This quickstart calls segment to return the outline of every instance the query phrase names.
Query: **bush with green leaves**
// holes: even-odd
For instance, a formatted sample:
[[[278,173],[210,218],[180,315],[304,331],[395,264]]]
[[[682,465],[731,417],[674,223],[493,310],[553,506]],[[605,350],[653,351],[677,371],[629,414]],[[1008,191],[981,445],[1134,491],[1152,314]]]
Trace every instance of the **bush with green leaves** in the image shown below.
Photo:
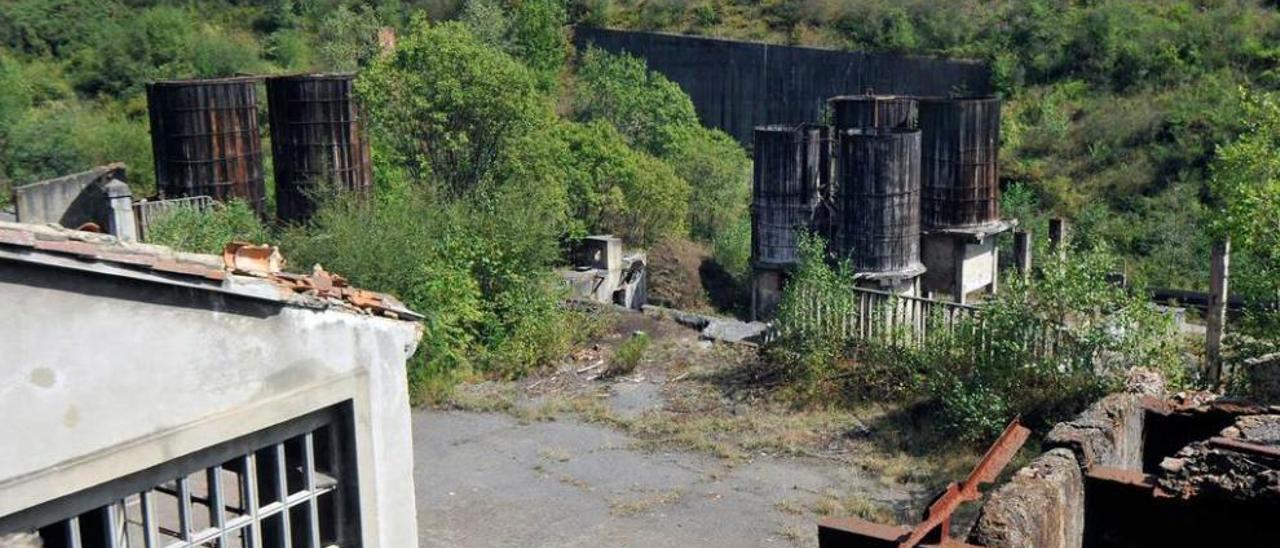
[[[463,7],[462,19],[481,40],[508,53],[519,60],[537,76],[540,88],[547,92],[554,92],[571,48],[568,40],[566,4],[564,0],[468,0]]]
[[[515,59],[482,43],[461,23],[432,24],[419,17],[392,54],[380,58],[361,74],[356,87],[368,113],[371,129],[380,136],[379,144],[395,169],[404,169],[411,180],[439,182],[443,191],[457,197],[487,181],[521,137],[548,128],[553,118],[550,100],[540,93],[535,76]]]
[[[242,201],[234,200],[223,204],[216,204],[212,209],[200,209],[184,206],[175,208],[159,216],[147,228],[146,236],[147,242],[193,253],[221,254],[226,245],[232,242],[241,241],[256,244],[267,244],[273,241],[272,236],[249,205]]]
[[[712,242],[722,232],[733,229],[736,222],[746,216],[750,200],[751,163],[744,150],[726,133],[701,127],[690,99],[680,87],[660,74],[649,70],[645,62],[629,55],[616,55],[590,47],[582,56],[578,67],[574,103],[577,117],[582,120],[607,122],[620,132],[630,144],[660,158],[671,165],[692,190],[689,195],[689,225],[695,237]]]
[[[591,233],[611,233],[620,236],[630,245],[647,246],[665,237],[686,234],[690,190],[689,185],[669,166],[646,153],[630,148],[613,127],[601,121],[584,123],[562,122],[557,129],[557,136],[567,147],[562,158],[570,203],[571,217],[579,224],[569,235],[581,237]]]

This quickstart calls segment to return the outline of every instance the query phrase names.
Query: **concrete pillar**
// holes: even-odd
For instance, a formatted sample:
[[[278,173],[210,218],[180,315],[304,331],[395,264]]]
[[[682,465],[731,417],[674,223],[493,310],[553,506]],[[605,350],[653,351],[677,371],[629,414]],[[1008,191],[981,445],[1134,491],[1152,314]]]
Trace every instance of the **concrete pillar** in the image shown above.
[[[1068,224],[1066,220],[1061,218],[1051,218],[1049,221],[1049,237],[1052,250],[1061,256],[1066,254],[1065,245],[1068,235]]]
[[[102,187],[106,196],[108,216],[106,230],[122,241],[134,242],[138,240],[138,232],[136,220],[132,204],[131,190],[127,184],[117,179],[113,179]]]
[[[1025,276],[1030,275],[1032,267],[1032,236],[1030,232],[1023,230],[1014,231],[1013,238],[1013,257],[1016,269],[1020,275]]]
[[[779,304],[780,304],[785,283],[785,273],[779,270],[765,269],[754,269],[752,277],[751,306],[751,321],[769,321],[774,319]]]
[[[1220,384],[1222,374],[1221,345],[1225,330],[1226,310],[1229,288],[1230,241],[1225,239],[1213,243],[1211,254],[1211,274],[1209,298],[1206,322],[1206,377],[1212,387]]]

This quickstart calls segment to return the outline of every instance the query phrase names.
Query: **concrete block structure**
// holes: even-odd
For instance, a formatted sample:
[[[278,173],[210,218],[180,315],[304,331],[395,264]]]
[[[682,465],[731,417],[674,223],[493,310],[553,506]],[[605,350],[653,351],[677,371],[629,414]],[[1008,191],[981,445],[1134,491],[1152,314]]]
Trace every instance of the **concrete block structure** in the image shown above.
[[[406,361],[414,353],[421,333],[417,315],[389,296],[348,287],[343,279],[318,270],[304,277],[269,268],[279,257],[270,247],[241,246],[220,257],[177,253],[161,247],[121,242],[114,237],[33,225],[0,222],[0,417],[0,539],[23,539],[49,546],[352,546],[397,548],[417,545]]]
[[[921,259],[929,267],[921,279],[922,290],[928,295],[948,295],[956,302],[963,304],[969,301],[968,296],[977,291],[996,292],[998,288],[999,258],[997,236],[1011,227],[1008,223],[998,222],[976,230],[943,230],[925,231],[921,237]]]
[[[14,191],[15,217],[18,222],[41,224],[57,224],[70,228],[77,228],[90,224],[96,225],[100,230],[113,234],[126,241],[136,241],[138,233],[132,210],[132,196],[127,184],[125,165],[116,163],[98,167],[91,170],[17,187]]]
[[[575,298],[598,303],[614,304],[639,311],[647,302],[647,257],[643,252],[625,253],[621,239],[611,235],[597,235],[585,238],[575,258],[575,268],[560,272],[561,276],[569,286],[571,295]]]

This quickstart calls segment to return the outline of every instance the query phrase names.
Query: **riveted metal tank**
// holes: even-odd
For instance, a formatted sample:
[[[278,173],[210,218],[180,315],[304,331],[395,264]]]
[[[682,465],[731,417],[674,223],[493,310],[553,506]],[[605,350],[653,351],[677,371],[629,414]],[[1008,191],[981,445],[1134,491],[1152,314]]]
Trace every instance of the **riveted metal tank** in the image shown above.
[[[219,201],[237,198],[248,202],[260,215],[265,213],[266,199],[263,161],[258,121],[257,78],[223,78],[219,79],[159,81],[147,85],[148,106],[158,190],[163,197],[208,196]]]
[[[796,264],[798,237],[801,231],[813,229],[814,217],[822,199],[821,190],[825,187],[829,161],[828,128],[818,125],[804,125],[796,126],[775,125],[755,127],[753,144],[754,166],[752,214],[752,263],[758,267],[784,268]]]
[[[917,105],[915,97],[884,95],[850,95],[830,98],[828,102],[832,125],[836,131],[865,128],[917,128]]]
[[[861,274],[921,271],[920,254],[920,193],[921,183],[920,154],[921,134],[919,130],[894,128],[844,130],[837,135],[839,181],[836,198],[839,232],[837,252],[851,260],[854,269]]]
[[[973,97],[923,98],[919,100],[919,119],[922,132],[922,222],[925,229],[970,229],[993,225],[1000,221],[998,171],[1001,100],[992,96]]]
[[[318,195],[328,192],[349,193],[367,196],[371,193],[373,184],[369,143],[365,131],[363,114],[354,95],[354,74],[308,74],[267,78],[267,89],[276,191],[277,217],[284,221],[303,221],[314,213]]]

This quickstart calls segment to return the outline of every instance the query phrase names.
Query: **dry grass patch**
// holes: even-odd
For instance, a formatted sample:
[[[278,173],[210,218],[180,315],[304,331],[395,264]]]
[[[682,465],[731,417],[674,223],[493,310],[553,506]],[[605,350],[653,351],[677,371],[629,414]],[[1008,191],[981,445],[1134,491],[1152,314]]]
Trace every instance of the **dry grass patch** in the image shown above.
[[[649,512],[658,507],[673,504],[680,501],[685,495],[684,489],[673,489],[649,494],[649,495],[637,498],[615,498],[610,500],[610,511],[611,515],[622,517],[636,515]]]

